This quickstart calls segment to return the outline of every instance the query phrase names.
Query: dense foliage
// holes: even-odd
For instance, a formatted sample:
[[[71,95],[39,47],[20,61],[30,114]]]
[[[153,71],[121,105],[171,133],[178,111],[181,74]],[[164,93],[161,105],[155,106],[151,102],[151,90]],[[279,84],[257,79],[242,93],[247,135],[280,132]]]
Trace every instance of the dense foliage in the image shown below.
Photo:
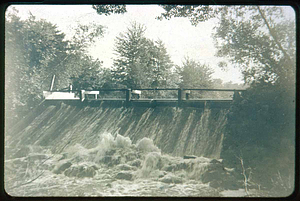
[[[65,34],[60,32],[55,25],[42,19],[38,21],[32,14],[27,20],[21,20],[18,16],[18,10],[12,10],[7,13],[5,25],[5,105],[7,119],[17,119],[28,113],[34,107],[39,104],[42,99],[42,90],[49,90],[50,83],[53,75],[56,75],[54,90],[67,87],[73,81],[76,86],[76,78],[84,76],[88,74],[95,76],[101,66],[100,61],[95,61],[86,55],[86,49],[95,39],[103,34],[103,26],[88,26],[79,25],[73,38],[70,40],[65,40]],[[91,83],[85,83],[88,85],[95,85],[91,79]],[[90,69],[88,73],[85,69],[88,66]]]
[[[219,16],[220,20],[214,35],[217,49],[218,49],[217,56],[229,58],[230,62],[243,70],[245,82],[250,83],[259,81],[270,82],[282,85],[285,87],[294,85],[295,81],[295,22],[290,20],[285,19],[282,9],[279,7],[265,7],[261,8],[257,6],[249,7],[245,6],[235,7],[229,7],[229,6],[222,9]],[[265,19],[267,15],[268,20]]]
[[[228,134],[225,143],[223,157],[234,159],[234,155],[245,158],[248,166],[256,167],[256,175],[253,177],[256,182],[275,189],[279,194],[291,192],[292,188],[284,189],[282,185],[289,186],[285,180],[280,181],[281,185],[277,185],[276,182],[278,173],[287,178],[293,176],[294,168],[295,122],[295,28],[295,22],[285,18],[281,7],[261,7],[256,6],[252,7],[240,6],[242,7],[225,7],[222,11],[220,17],[220,22],[216,29],[215,37],[218,50],[217,55],[221,57],[225,57],[229,58],[230,62],[243,70],[244,79],[246,83],[250,84],[249,90],[243,94],[241,99],[233,104],[228,119],[227,130]],[[266,163],[261,163],[261,158],[265,159]],[[279,191],[283,189],[287,192]],[[268,169],[268,173],[264,172]]]
[[[170,20],[173,17],[186,17],[190,20],[191,24],[195,26],[200,22],[206,21],[207,20],[215,16],[215,13],[212,7],[213,6],[205,5],[161,5],[161,7],[166,11],[160,15],[162,16],[158,16],[157,19],[162,20],[162,19],[166,19]]]
[[[167,77],[173,64],[172,63],[164,45],[162,41],[154,41],[147,39],[144,35],[146,29],[142,24],[133,23],[132,24],[125,33],[121,33],[119,37],[116,38],[116,42],[115,49],[117,57],[114,61],[113,78],[117,84],[117,85],[129,88],[146,88],[165,87],[167,84]]]
[[[96,10],[99,15],[105,14],[103,15],[118,14],[122,14],[126,12],[127,12],[126,7],[126,5],[110,5],[101,4],[97,5],[93,5],[92,8]]]
[[[185,58],[185,59],[182,64],[182,66],[177,66],[177,70],[179,75],[180,75],[181,81],[179,85],[182,88],[211,88],[212,86],[212,80],[211,76],[213,72],[209,67],[189,58]]]
[[[24,21],[22,20],[14,14],[12,14],[6,19],[5,40],[6,45],[5,54],[5,64],[6,108],[11,113],[22,109],[25,111],[37,104],[41,97],[41,93],[42,89],[48,88],[52,74],[52,72],[63,72],[61,67],[65,64],[60,65],[62,60],[67,56],[68,44],[64,39],[64,34],[59,32],[54,25],[44,20],[36,21],[33,15],[30,18]],[[24,106],[28,107],[26,110]]]
[[[181,66],[176,66],[176,70],[178,74],[180,79],[179,86],[181,88],[213,88],[213,80],[211,76],[213,72],[211,68],[210,67],[203,64],[187,57],[184,61],[183,61]],[[190,94],[190,98],[200,98],[205,96],[210,97],[211,97],[215,95],[215,93],[211,93],[207,94],[207,92],[203,92],[195,91]]]
[[[287,180],[294,176],[295,119],[295,72],[296,68],[295,55],[296,46],[295,33],[295,21],[286,17],[282,7],[274,6],[231,6],[215,7],[204,19],[192,20],[191,17],[196,16],[204,11],[193,14],[190,10],[196,8],[209,9],[202,6],[164,6],[165,12],[163,16],[168,19],[172,17],[189,17],[192,25],[216,16],[220,21],[215,28],[214,38],[217,51],[216,55],[228,59],[231,64],[242,70],[245,83],[251,87],[235,101],[228,116],[228,121],[222,156],[231,163],[240,163],[239,159],[243,158],[247,168],[246,176],[253,177],[254,182],[251,186],[260,185],[271,187],[279,196],[291,193],[293,189],[293,180]],[[220,63],[220,67],[225,68],[229,65],[224,61]],[[250,168],[253,168],[252,176]]]

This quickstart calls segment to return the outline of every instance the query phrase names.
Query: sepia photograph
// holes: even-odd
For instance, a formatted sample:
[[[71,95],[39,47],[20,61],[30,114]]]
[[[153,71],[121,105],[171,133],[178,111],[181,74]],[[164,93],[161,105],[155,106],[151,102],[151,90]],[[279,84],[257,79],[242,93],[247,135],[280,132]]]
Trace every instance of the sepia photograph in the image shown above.
[[[225,198],[231,197],[282,198],[295,196],[296,168],[296,12],[292,6],[284,5],[200,5],[146,4],[80,4],[76,5],[10,4],[5,11],[5,41],[4,154],[4,191],[11,197],[206,197]]]

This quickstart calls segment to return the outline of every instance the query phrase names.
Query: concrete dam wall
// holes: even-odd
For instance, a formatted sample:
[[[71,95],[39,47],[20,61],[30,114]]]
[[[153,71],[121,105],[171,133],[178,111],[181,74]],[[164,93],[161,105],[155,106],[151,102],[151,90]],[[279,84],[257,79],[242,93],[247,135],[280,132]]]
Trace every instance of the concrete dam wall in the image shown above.
[[[9,130],[6,130],[5,140],[7,145],[34,145],[49,146],[54,153],[60,153],[68,147],[78,143],[89,149],[95,147],[102,134],[109,133],[115,136],[119,134],[123,136],[128,137],[135,143],[146,137],[152,139],[154,143],[162,152],[175,156],[192,155],[214,158],[219,158],[222,146],[224,128],[226,124],[226,115],[229,109],[215,108],[198,108],[188,107],[184,108],[168,107],[157,107],[153,108],[143,107],[119,107],[110,105],[102,104],[96,107],[89,105],[84,105],[78,102],[69,104],[60,102],[55,104],[51,104],[44,102],[33,111],[24,119]]]

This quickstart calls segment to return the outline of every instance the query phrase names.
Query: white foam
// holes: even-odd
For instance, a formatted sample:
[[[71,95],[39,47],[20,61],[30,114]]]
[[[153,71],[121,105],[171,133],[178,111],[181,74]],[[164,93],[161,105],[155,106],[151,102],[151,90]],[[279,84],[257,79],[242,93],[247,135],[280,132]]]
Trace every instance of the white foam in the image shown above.
[[[161,159],[161,154],[157,152],[151,152],[147,154],[143,163],[141,170],[139,174],[139,176],[144,177],[151,177],[150,173],[158,169],[161,164],[160,165]]]
[[[129,137],[125,137],[121,135],[118,134],[116,137],[116,141],[115,139],[116,143],[115,141],[117,147],[122,148],[130,147],[132,143]]]
[[[137,142],[136,146],[139,150],[147,152],[161,152],[159,148],[158,147],[154,145],[153,140],[149,138],[143,138]]]

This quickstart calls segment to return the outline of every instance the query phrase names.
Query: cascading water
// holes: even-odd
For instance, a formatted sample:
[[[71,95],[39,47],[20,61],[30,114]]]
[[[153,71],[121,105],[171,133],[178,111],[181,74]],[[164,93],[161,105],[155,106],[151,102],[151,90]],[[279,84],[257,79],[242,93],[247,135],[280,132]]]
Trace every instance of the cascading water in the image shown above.
[[[68,196],[115,196],[120,195],[145,196],[219,196],[217,188],[224,183],[236,182],[232,173],[222,165],[222,161],[219,157],[222,146],[223,130],[226,123],[226,109],[208,109],[186,108],[182,109],[169,107],[145,108],[141,107],[129,108],[121,107],[117,108],[99,107],[79,107],[63,104],[59,106],[48,106],[46,110],[35,117],[29,125],[17,133],[10,134],[5,143],[6,150],[5,171],[6,178],[5,183],[6,189],[10,194],[21,196],[20,192],[25,192],[25,196],[47,195]],[[18,167],[17,177],[24,180],[18,181],[10,178]],[[183,159],[183,155],[195,155],[197,158]],[[26,154],[20,156],[25,150]],[[31,149],[27,150],[28,144]]]
[[[226,123],[226,109],[210,109],[188,108],[180,109],[172,107],[142,108],[121,108],[91,107],[77,108],[73,106],[63,104],[58,108],[52,106],[46,110],[47,114],[51,111],[51,116],[42,114],[38,116],[24,129],[17,134],[14,134],[14,138],[7,142],[8,145],[13,145],[32,144],[46,146],[53,146],[54,153],[59,153],[64,148],[74,144],[79,143],[88,148],[94,147],[97,136],[102,133],[108,132],[115,136],[119,134],[123,136],[128,136],[134,143],[145,137],[152,139],[157,146],[165,153],[175,156],[181,156],[189,154],[215,158],[219,158],[222,143],[224,127]]]

